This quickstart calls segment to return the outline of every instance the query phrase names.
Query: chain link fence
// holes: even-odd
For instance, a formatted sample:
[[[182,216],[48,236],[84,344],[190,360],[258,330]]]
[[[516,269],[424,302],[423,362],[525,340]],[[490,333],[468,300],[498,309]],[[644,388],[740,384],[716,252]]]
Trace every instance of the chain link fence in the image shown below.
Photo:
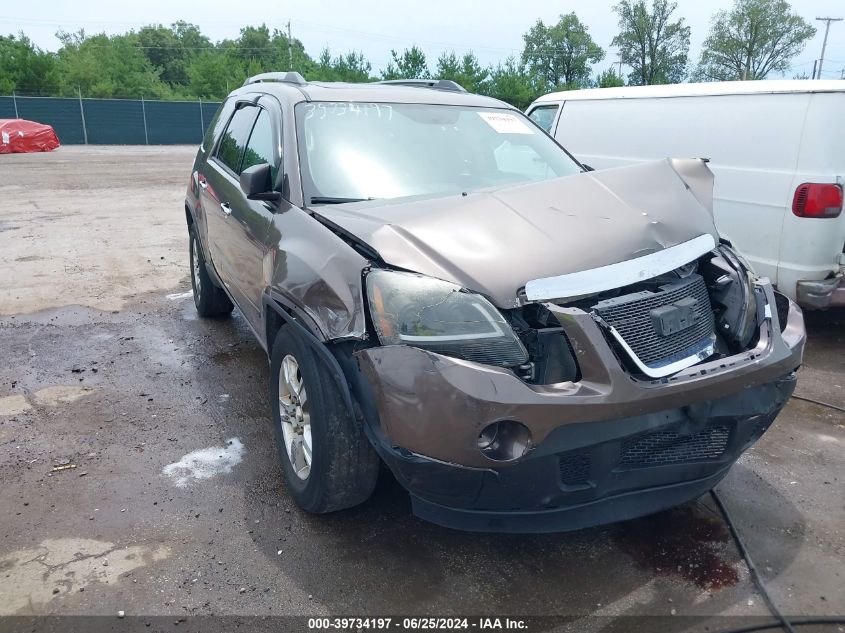
[[[21,118],[52,125],[62,144],[199,144],[206,129],[221,102],[195,101],[176,101],[40,97],[0,96],[0,119]]]

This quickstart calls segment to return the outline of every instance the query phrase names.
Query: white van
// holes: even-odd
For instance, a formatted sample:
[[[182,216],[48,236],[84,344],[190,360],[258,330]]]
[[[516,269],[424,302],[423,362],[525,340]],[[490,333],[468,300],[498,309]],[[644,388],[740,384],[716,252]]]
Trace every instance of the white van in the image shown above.
[[[792,80],[706,83],[597,89],[552,93],[537,99],[526,114],[584,163],[597,170],[666,157],[706,157],[715,175],[715,214],[718,230],[746,256],[758,274],[769,277],[781,291],[808,308],[822,308],[845,305],[845,216],[842,212],[845,171],[845,81]]]

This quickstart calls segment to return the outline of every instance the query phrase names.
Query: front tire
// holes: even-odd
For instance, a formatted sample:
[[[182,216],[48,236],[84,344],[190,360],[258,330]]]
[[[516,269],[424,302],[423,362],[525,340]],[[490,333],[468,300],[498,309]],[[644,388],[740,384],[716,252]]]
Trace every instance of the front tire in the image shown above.
[[[275,338],[271,352],[270,399],[278,449],[288,490],[299,506],[312,513],[326,513],[358,505],[368,499],[375,487],[379,470],[379,459],[366,437],[361,426],[348,410],[335,380],[323,362],[295,332],[291,326],[283,326]]]
[[[212,317],[230,314],[234,307],[223,289],[215,285],[207,271],[205,258],[193,225],[189,229],[189,251],[191,275],[191,282],[195,306],[200,316],[205,317]]]

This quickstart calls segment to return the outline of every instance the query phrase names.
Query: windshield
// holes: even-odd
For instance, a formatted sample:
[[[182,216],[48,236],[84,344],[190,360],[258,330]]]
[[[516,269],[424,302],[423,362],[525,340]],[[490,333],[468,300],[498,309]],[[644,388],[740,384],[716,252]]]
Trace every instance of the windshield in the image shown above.
[[[520,113],[513,110],[445,105],[320,102],[298,104],[296,114],[300,160],[306,204],[338,203],[364,199],[392,198],[416,195],[465,192],[483,188],[555,178],[580,172],[581,168],[564,150]]]

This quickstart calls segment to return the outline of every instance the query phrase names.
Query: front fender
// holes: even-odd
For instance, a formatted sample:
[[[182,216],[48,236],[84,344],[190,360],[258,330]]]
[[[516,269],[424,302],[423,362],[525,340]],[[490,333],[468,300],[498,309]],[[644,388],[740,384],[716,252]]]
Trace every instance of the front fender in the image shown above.
[[[324,341],[362,339],[366,337],[366,326],[362,272],[370,263],[338,236],[305,212],[295,207],[290,207],[275,214],[269,230],[268,243],[278,245],[268,251],[264,267],[266,294],[273,296],[303,316],[313,333]]]

